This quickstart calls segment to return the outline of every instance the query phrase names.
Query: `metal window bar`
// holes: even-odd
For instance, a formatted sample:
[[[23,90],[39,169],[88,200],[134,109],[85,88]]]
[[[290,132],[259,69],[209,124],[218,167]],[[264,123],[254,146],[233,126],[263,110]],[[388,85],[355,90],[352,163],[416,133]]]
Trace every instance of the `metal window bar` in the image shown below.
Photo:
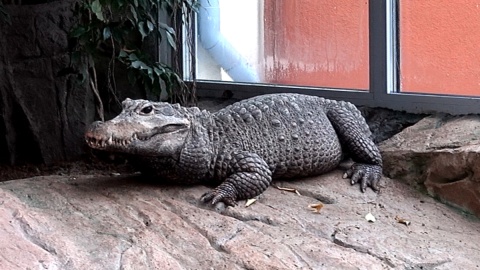
[[[357,105],[364,105],[374,107],[380,107],[416,113],[444,112],[455,115],[464,114],[480,113],[480,98],[476,97],[455,96],[412,93],[400,93],[399,88],[399,76],[400,72],[398,32],[399,20],[398,0],[369,0],[369,27],[370,87],[369,91],[362,91],[350,89],[340,89],[317,87],[311,87],[256,83],[243,83],[216,81],[196,80],[197,93],[201,97],[222,97],[225,91],[229,91],[236,99],[242,99],[262,94],[292,92],[320,96],[328,98],[349,101]],[[185,78],[193,80],[195,78]]]

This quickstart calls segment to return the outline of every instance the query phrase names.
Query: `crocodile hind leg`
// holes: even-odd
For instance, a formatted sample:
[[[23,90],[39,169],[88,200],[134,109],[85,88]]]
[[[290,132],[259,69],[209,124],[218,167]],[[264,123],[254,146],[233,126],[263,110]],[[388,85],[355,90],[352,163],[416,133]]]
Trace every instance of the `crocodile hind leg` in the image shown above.
[[[361,125],[367,125],[362,121],[360,123],[358,117],[353,114],[350,110],[339,107],[334,107],[327,112],[327,116],[335,129],[342,144],[350,154],[355,164],[344,174],[344,178],[350,178],[352,185],[360,182],[360,187],[362,192],[366,191],[367,186],[371,187],[374,191],[379,191],[379,184],[382,174],[382,158],[379,150],[369,135],[362,131]]]
[[[236,206],[236,200],[249,199],[259,195],[268,188],[272,179],[272,174],[265,161],[256,154],[247,152],[241,152],[237,153],[234,153],[230,162],[230,174],[223,183],[214,189],[206,193],[201,197],[201,201],[214,203],[223,202],[227,205],[232,206]]]

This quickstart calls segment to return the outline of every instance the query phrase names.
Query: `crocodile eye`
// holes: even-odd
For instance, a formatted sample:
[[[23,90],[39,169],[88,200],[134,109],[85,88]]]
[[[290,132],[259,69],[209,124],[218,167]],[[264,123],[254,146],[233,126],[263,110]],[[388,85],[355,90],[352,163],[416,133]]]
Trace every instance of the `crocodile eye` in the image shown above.
[[[146,115],[151,113],[153,110],[153,106],[149,105],[151,106],[144,107],[141,111],[141,113]]]

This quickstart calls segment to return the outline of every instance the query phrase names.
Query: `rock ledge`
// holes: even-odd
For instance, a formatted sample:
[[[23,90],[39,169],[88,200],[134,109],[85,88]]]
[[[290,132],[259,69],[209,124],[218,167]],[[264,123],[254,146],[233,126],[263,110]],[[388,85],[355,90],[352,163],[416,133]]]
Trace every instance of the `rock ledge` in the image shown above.
[[[242,204],[234,208],[227,208],[221,213],[199,202],[198,198],[209,188],[203,186],[181,187],[148,183],[136,176],[46,176],[0,183],[0,264],[2,269],[23,269],[30,268],[53,269],[454,269],[474,269],[479,267],[480,251],[477,244],[480,240],[480,223],[452,210],[446,206],[400,182],[385,179],[385,187],[379,195],[369,190],[362,194],[357,186],[351,186],[341,176],[341,170],[323,176],[288,182],[275,182],[273,185],[296,188],[302,195],[279,190],[272,186],[253,205],[246,207]],[[307,206],[320,200],[327,202],[318,214],[312,212]],[[363,217],[370,212],[377,218],[375,223],[368,223]],[[399,217],[408,220],[412,223],[408,226],[397,222]]]

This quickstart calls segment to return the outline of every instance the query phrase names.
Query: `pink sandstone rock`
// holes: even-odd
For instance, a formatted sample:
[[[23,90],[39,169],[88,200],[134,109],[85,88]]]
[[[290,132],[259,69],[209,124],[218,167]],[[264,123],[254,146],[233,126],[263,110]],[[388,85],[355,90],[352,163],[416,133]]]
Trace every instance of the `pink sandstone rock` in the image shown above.
[[[235,208],[214,208],[200,203],[198,199],[209,188],[202,186],[168,186],[149,183],[136,176],[50,176],[0,182],[0,269],[394,269],[475,269],[479,267],[480,253],[477,244],[480,240],[480,223],[452,210],[431,198],[420,194],[401,182],[384,179],[384,188],[380,194],[369,191],[361,193],[358,186],[350,186],[347,180],[341,179],[342,171],[336,171],[324,176],[288,182],[275,182],[274,185],[296,188],[302,195],[279,190],[272,186],[251,206],[245,207],[243,201]],[[327,201],[319,213],[314,213],[308,208],[308,204],[317,203],[319,199]],[[368,223],[364,217],[369,211],[377,218],[375,223]],[[396,217],[407,219],[412,223],[408,226],[397,222]]]
[[[438,115],[428,117],[401,132],[390,139],[381,143],[380,147],[384,160],[384,173],[390,177],[406,180],[409,184],[424,186],[429,194],[449,204],[480,217],[480,116],[473,115],[469,116],[455,117]]]

